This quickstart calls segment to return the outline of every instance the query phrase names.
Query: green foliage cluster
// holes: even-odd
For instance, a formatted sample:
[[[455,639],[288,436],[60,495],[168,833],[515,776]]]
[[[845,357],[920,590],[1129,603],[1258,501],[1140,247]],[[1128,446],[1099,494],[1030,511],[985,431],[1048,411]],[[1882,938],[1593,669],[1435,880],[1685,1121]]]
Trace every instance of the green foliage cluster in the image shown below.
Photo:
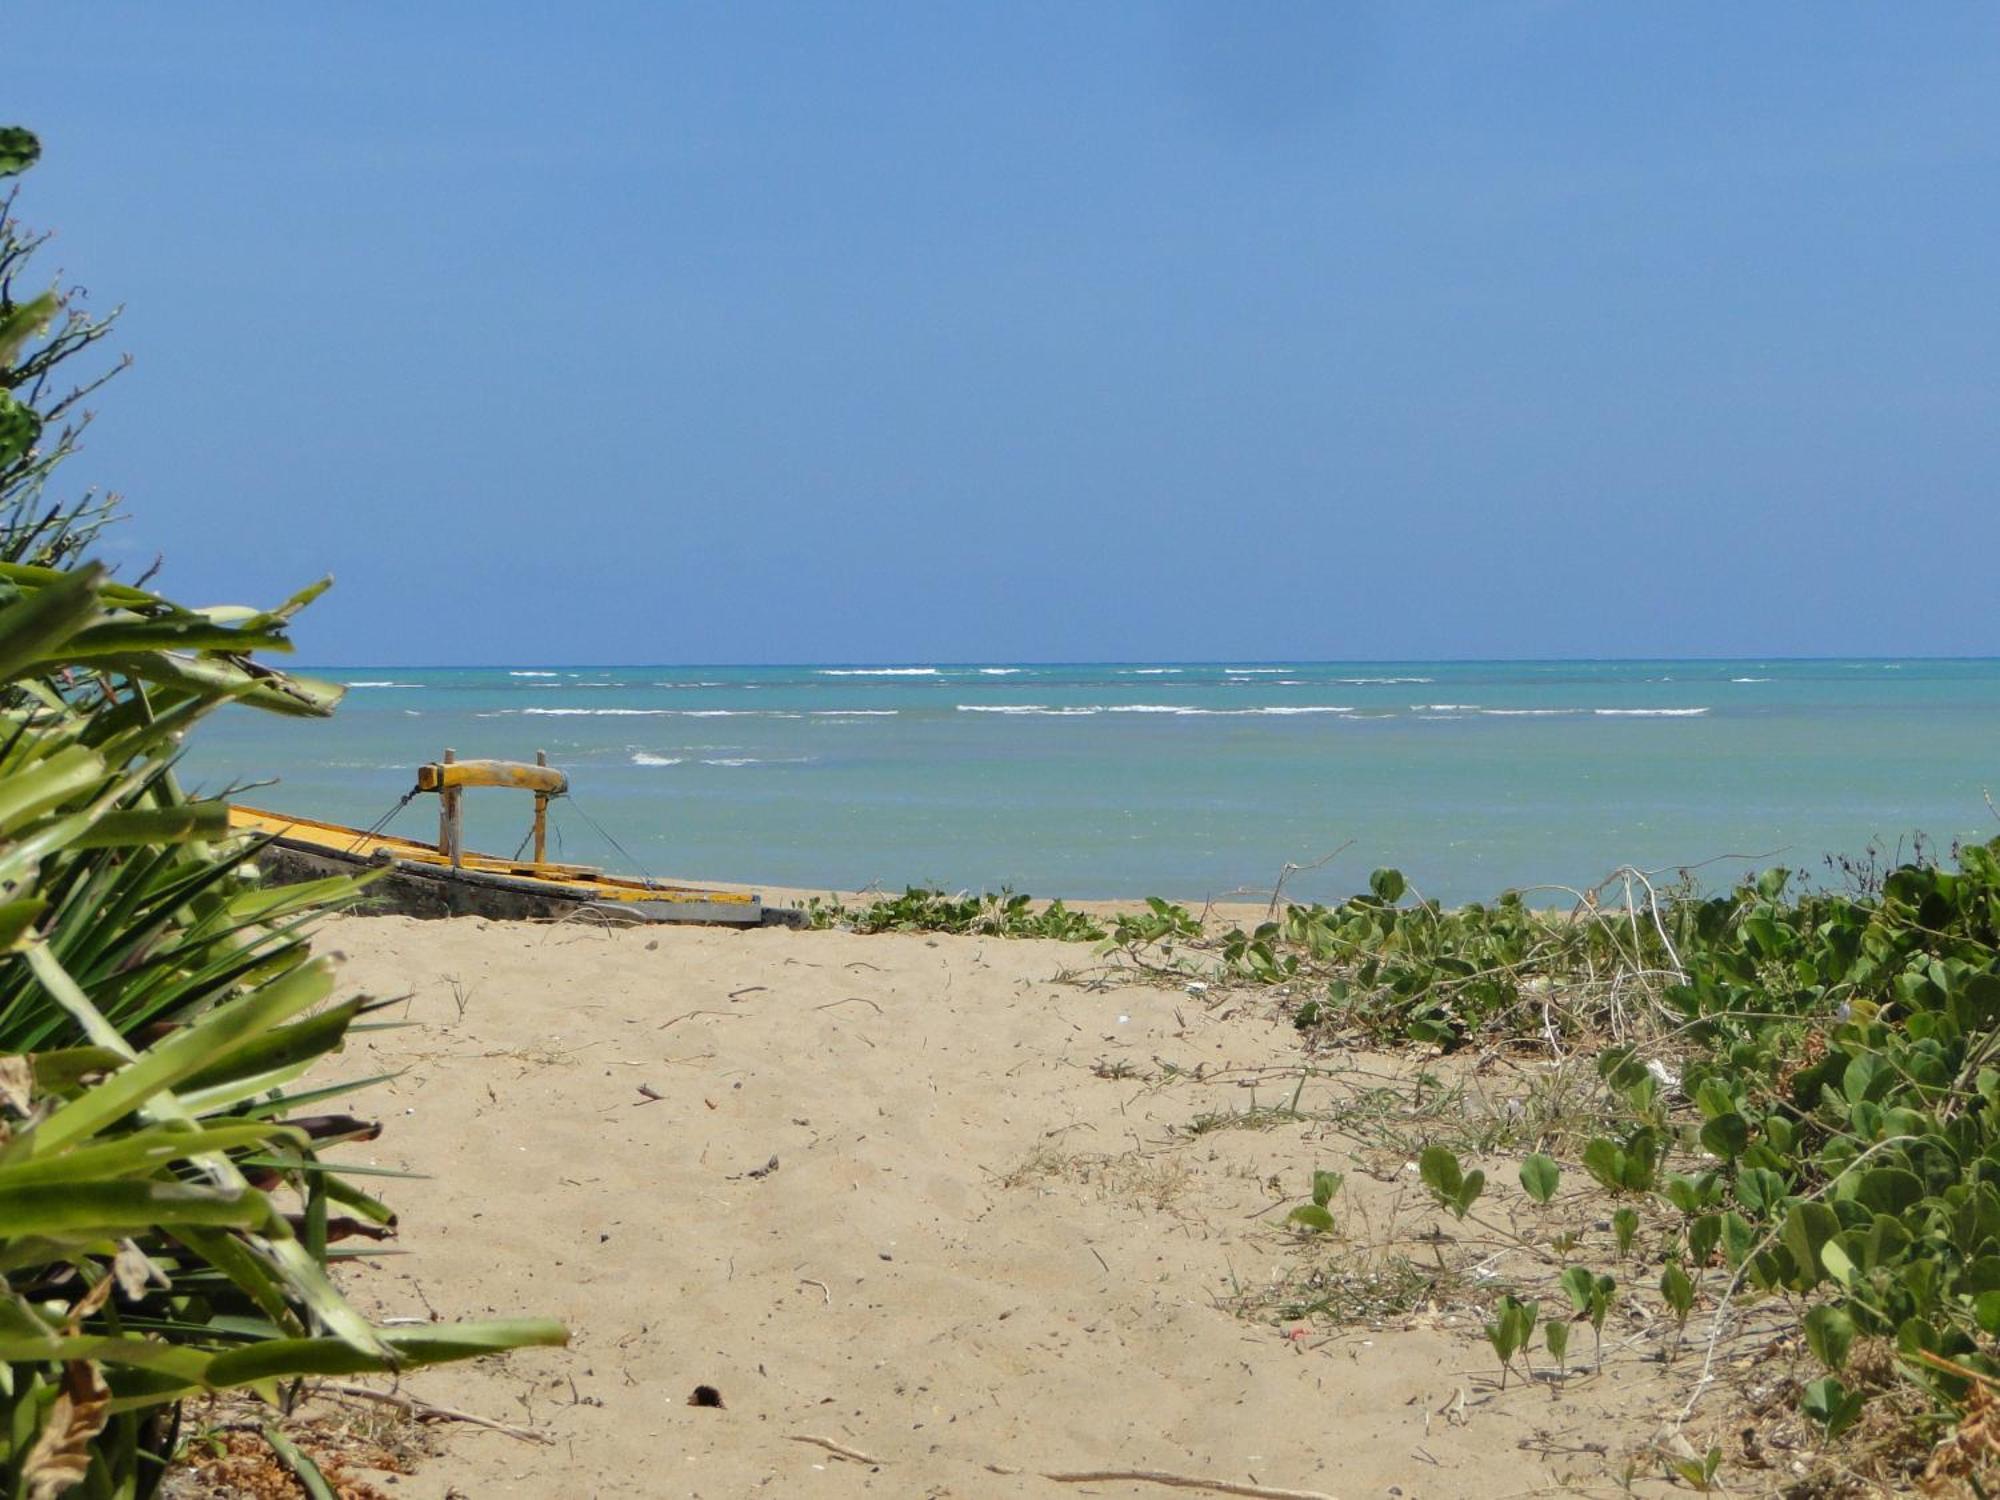
[[[1612,923],[1564,914],[1530,907],[1517,892],[1503,893],[1494,903],[1451,908],[1410,895],[1402,874],[1385,868],[1371,876],[1370,889],[1336,906],[1293,906],[1255,929],[1227,931],[1214,942],[1228,977],[1255,983],[1303,983],[1317,987],[1296,1015],[1301,1029],[1338,1028],[1386,1039],[1431,1042],[1453,1049],[1479,1033],[1510,1035],[1527,1026],[1542,1030],[1551,989],[1561,984],[1567,1004],[1562,1024],[1588,1026],[1631,975],[1661,973],[1674,965],[1672,929],[1663,923]],[[1683,902],[1670,896],[1661,910],[1679,911]]]
[[[528,1320],[377,1330],[345,1300],[328,1272],[343,1240],[373,1241],[393,1232],[394,1215],[326,1154],[379,1128],[325,1108],[364,1082],[293,1086],[367,1015],[364,998],[333,1002],[331,967],[310,952],[309,925],[323,905],[352,896],[351,882],[271,890],[256,881],[253,848],[229,837],[224,803],[186,797],[172,771],[183,737],[225,702],[308,716],[331,711],[337,692],[253,662],[252,653],[289,650],[288,621],[324,584],[270,609],[188,609],[74,561],[102,517],[88,502],[45,509],[39,499],[50,459],[71,441],[51,421],[77,393],[48,397],[53,367],[90,341],[54,293],[17,301],[10,256],[24,241],[11,227],[0,229],[0,946],[0,1489],[33,1500],[79,1491],[95,1500],[140,1500],[157,1489],[174,1447],[179,1401],[196,1393],[246,1387],[275,1400],[304,1376],[392,1370],[563,1339],[559,1326]],[[34,160],[33,136],[0,129],[0,176]]]
[[[1801,1408],[1832,1439],[1856,1421],[1867,1395],[1841,1382],[1857,1337],[1890,1341],[1902,1372],[1947,1412],[1963,1405],[1971,1379],[2000,1377],[1995,1339],[2000,1333],[2000,842],[1961,849],[1956,870],[1923,863],[1893,868],[1870,893],[1789,892],[1789,873],[1771,870],[1720,898],[1680,900],[1657,913],[1674,968],[1654,992],[1665,1023],[1653,1045],[1623,1044],[1599,1052],[1597,1069],[1628,1123],[1587,1143],[1579,1163],[1598,1188],[1624,1201],[1612,1219],[1619,1257],[1630,1255],[1639,1218],[1631,1203],[1652,1200],[1671,1223],[1661,1249],[1660,1298],[1680,1329],[1700,1302],[1779,1295],[1801,1307],[1805,1343],[1827,1372],[1804,1389]],[[1440,1204],[1463,1217],[1478,1195],[1453,1153],[1434,1146],[1422,1162],[1423,1179]],[[1521,1175],[1530,1198],[1545,1204],[1556,1195],[1558,1168],[1533,1157]]]
[[[1105,929],[1087,914],[1067,908],[1060,900],[1038,907],[1030,895],[1007,892],[973,895],[912,886],[899,896],[885,896],[859,907],[814,897],[807,904],[808,924],[815,929],[842,928],[859,933],[900,932],[932,932],[1073,941],[1100,941],[1106,937]]]

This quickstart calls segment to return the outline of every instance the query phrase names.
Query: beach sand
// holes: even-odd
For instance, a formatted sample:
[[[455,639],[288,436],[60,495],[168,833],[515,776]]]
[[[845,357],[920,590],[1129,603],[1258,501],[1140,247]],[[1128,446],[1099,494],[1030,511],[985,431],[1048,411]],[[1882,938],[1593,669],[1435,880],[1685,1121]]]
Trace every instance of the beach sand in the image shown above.
[[[1368,1240],[1436,1221],[1410,1166],[1304,1120],[1238,1129],[1291,1100],[1303,1058],[1267,993],[1225,998],[1127,979],[1097,988],[1057,978],[1096,963],[1087,945],[937,936],[348,918],[328,923],[320,947],[344,955],[344,986],[409,1000],[388,1015],[414,1024],[351,1039],[341,1073],[401,1072],[360,1099],[388,1128],[346,1159],[435,1175],[428,1184],[382,1183],[405,1212],[399,1255],[345,1275],[377,1317],[555,1315],[574,1331],[571,1347],[415,1373],[404,1388],[426,1400],[539,1430],[543,1446],[457,1423],[440,1428],[443,1452],[393,1490],[423,1500],[452,1496],[1155,1496],[1182,1492],[1138,1481],[1053,1482],[1046,1472],[1149,1470],[1342,1496],[1499,1496],[1559,1487],[1660,1426],[1683,1388],[1657,1366],[1614,1353],[1605,1378],[1496,1386],[1497,1364],[1471,1316],[1442,1296],[1338,1332],[1238,1312],[1236,1304]],[[1318,1166],[1348,1174],[1334,1208],[1344,1233],[1311,1246],[1282,1224]],[[1298,1104],[1308,1114],[1361,1080],[1407,1076],[1407,1059],[1353,1057],[1348,1079],[1311,1078]],[[720,1391],[722,1409],[687,1404],[698,1384]]]

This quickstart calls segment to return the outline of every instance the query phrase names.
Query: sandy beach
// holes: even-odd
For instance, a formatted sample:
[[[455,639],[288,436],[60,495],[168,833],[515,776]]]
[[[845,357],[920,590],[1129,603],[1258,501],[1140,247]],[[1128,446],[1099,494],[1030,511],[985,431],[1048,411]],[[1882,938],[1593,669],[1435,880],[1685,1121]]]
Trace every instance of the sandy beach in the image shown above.
[[[1604,1377],[1499,1385],[1492,1352],[1453,1295],[1401,1289],[1378,1318],[1340,1329],[1273,1310],[1312,1267],[1405,1240],[1404,1283],[1436,1218],[1408,1162],[1337,1129],[1338,1102],[1407,1078],[1407,1060],[1359,1055],[1327,1061],[1303,1084],[1296,1036],[1262,998],[1075,975],[1095,962],[1087,946],[946,936],[583,927],[374,917],[332,921],[321,947],[342,954],[348,987],[409,999],[390,1015],[411,1024],[354,1039],[340,1070],[400,1074],[365,1097],[388,1130],[348,1159],[435,1175],[408,1203],[399,1256],[346,1277],[379,1318],[553,1314],[574,1330],[571,1347],[419,1373],[406,1388],[428,1401],[534,1430],[545,1444],[448,1423],[437,1455],[393,1491],[411,1497],[848,1495],[945,1496],[1163,1495],[1177,1490],[1149,1480],[1046,1478],[1136,1470],[1302,1494],[1448,1497],[1561,1491],[1657,1428],[1680,1380],[1613,1347]],[[1312,1241],[1283,1225],[1317,1167],[1345,1172],[1336,1234]],[[688,1404],[698,1385],[720,1393],[720,1409]]]

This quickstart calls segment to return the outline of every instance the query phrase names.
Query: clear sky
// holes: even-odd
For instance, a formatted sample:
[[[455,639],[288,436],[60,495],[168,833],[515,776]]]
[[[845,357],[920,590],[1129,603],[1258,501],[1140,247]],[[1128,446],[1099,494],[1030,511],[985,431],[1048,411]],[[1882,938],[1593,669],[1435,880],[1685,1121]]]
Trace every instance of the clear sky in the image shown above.
[[[134,563],[164,549],[166,586],[192,602],[265,602],[326,570],[340,582],[299,631],[305,660],[356,664],[1995,653],[2000,528],[2000,9],[1977,5],[1528,3],[796,4],[57,5],[10,6],[4,115],[45,137],[21,204],[97,304],[127,303],[120,341],[138,363],[102,395],[90,449],[71,477],[121,489],[134,516],[117,545]]]

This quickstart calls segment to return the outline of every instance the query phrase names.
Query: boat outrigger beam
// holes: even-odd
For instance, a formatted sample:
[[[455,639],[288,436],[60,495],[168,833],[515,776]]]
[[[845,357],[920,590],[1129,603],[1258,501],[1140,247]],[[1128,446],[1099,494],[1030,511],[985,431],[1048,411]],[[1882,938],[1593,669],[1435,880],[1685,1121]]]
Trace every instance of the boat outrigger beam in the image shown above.
[[[470,914],[498,918],[564,917],[582,911],[612,921],[802,926],[801,912],[765,905],[758,894],[607,875],[595,867],[546,860],[547,816],[550,800],[567,794],[570,780],[538,751],[535,764],[490,760],[460,760],[448,749],[441,760],[420,766],[404,804],[423,791],[440,797],[439,835],[437,844],[237,805],[230,807],[232,828],[269,839],[260,861],[272,883],[282,884],[377,870],[363,900],[376,909],[426,917]],[[466,850],[462,834],[461,794],[470,787],[507,787],[534,794],[533,859],[503,859]]]
[[[417,767],[415,791],[437,793],[440,798],[439,851],[448,855],[454,868],[463,868],[463,854],[460,796],[464,787],[486,786],[531,790],[535,796],[532,838],[536,865],[546,861],[547,809],[550,797],[565,795],[569,789],[567,774],[547,766],[546,752],[538,750],[535,765],[499,760],[456,760],[456,751],[447,747],[442,760]]]

